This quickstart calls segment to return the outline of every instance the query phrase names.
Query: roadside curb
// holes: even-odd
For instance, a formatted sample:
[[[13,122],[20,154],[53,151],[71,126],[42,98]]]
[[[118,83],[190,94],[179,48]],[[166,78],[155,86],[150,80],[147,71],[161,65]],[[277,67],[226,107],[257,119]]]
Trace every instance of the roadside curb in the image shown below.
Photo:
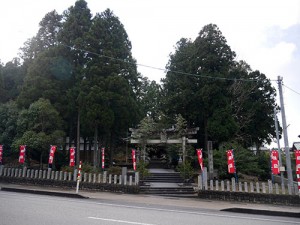
[[[88,198],[88,197],[80,195],[81,194],[71,193],[59,192],[49,191],[45,191],[30,189],[15,188],[1,187],[1,191],[13,192],[24,193],[36,194],[43,195],[56,196],[60,197],[77,198],[84,199]]]
[[[275,211],[265,210],[252,209],[244,208],[226,208],[228,209],[223,209],[219,211],[231,212],[238,213],[250,214],[261,215],[272,216],[287,217],[291,217],[300,218],[300,213],[292,212]]]

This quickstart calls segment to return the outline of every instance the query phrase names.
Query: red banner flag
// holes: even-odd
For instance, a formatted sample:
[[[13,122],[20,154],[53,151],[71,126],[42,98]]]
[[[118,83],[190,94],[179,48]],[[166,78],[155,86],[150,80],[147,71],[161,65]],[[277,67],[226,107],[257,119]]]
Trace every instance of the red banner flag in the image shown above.
[[[135,149],[132,149],[132,160],[134,172],[136,169],[136,156]]]
[[[278,157],[279,157],[278,152],[279,151],[273,150],[271,152],[271,162],[272,174],[274,175],[278,175],[280,172],[279,166],[279,162]]]
[[[106,168],[105,167],[105,149],[104,146],[101,150],[102,154],[102,169]]]
[[[201,171],[203,171],[204,163],[203,165],[203,160],[202,149],[196,149],[198,158],[199,166],[200,164]]]
[[[296,166],[296,174],[300,174],[300,150],[296,150],[295,152]]]
[[[76,166],[75,165],[75,147],[72,147],[68,150],[70,150],[70,162],[69,166],[72,167]]]
[[[20,147],[19,162],[19,163],[24,164],[25,160],[26,145],[21,145]]]
[[[236,173],[235,164],[234,159],[233,150],[229,150],[226,152],[227,154],[228,170],[228,173]]]
[[[2,163],[3,149],[3,145],[0,145],[0,166]]]
[[[52,164],[54,159],[54,155],[56,150],[56,146],[52,145],[54,146],[51,145],[50,150],[48,164]]]

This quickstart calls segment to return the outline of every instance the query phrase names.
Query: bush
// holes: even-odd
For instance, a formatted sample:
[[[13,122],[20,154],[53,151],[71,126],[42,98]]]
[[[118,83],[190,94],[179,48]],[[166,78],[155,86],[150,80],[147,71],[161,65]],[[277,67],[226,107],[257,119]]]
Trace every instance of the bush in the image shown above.
[[[139,172],[141,180],[142,179],[145,177],[149,176],[149,170],[147,169],[148,163],[145,162],[141,160],[141,162],[140,160],[138,164],[137,162],[137,171]]]
[[[87,163],[83,163],[81,169],[82,173],[98,173],[100,172],[100,168],[98,168],[94,169],[94,168],[91,164]],[[68,166],[63,166],[62,168],[61,166],[61,171],[66,172],[74,172],[74,169],[78,169],[77,168],[76,166],[72,167]]]
[[[189,180],[193,179],[194,174],[194,170],[190,163],[188,162],[187,162],[180,164],[177,168],[177,169],[180,173],[181,177],[185,179],[185,180]]]
[[[117,175],[121,175],[122,173],[122,168],[117,166],[113,166],[113,167],[108,168],[108,174]]]

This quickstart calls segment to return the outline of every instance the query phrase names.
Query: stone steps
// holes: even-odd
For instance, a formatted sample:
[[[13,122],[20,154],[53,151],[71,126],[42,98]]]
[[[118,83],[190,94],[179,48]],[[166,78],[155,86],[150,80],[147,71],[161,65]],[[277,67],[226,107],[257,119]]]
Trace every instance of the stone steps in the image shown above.
[[[155,187],[145,186],[141,186],[140,188],[140,192],[144,194],[161,195],[174,195],[178,196],[187,195],[195,195],[195,191],[194,191],[193,187]]]
[[[140,187],[140,192],[144,194],[160,195],[171,196],[188,196],[195,195],[194,187],[190,186],[183,186],[184,180],[180,175],[179,173],[175,172],[152,172],[149,176],[141,180],[142,185]]]

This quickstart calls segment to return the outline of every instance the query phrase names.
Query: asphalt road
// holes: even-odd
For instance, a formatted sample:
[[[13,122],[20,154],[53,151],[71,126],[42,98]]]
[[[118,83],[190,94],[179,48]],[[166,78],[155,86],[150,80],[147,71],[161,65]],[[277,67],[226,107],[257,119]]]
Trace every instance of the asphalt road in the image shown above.
[[[241,224],[246,225],[250,224],[265,225],[300,224],[300,218],[266,216],[258,215],[238,214],[227,212],[223,212],[216,210],[187,207],[176,205],[170,205],[160,204],[163,199],[158,198],[156,204],[138,203],[105,199],[72,199],[63,197],[45,196],[21,193],[15,193],[0,191],[0,225],[61,225],[122,225],[192,225],[196,224],[211,225],[224,225],[228,224],[233,225]]]

